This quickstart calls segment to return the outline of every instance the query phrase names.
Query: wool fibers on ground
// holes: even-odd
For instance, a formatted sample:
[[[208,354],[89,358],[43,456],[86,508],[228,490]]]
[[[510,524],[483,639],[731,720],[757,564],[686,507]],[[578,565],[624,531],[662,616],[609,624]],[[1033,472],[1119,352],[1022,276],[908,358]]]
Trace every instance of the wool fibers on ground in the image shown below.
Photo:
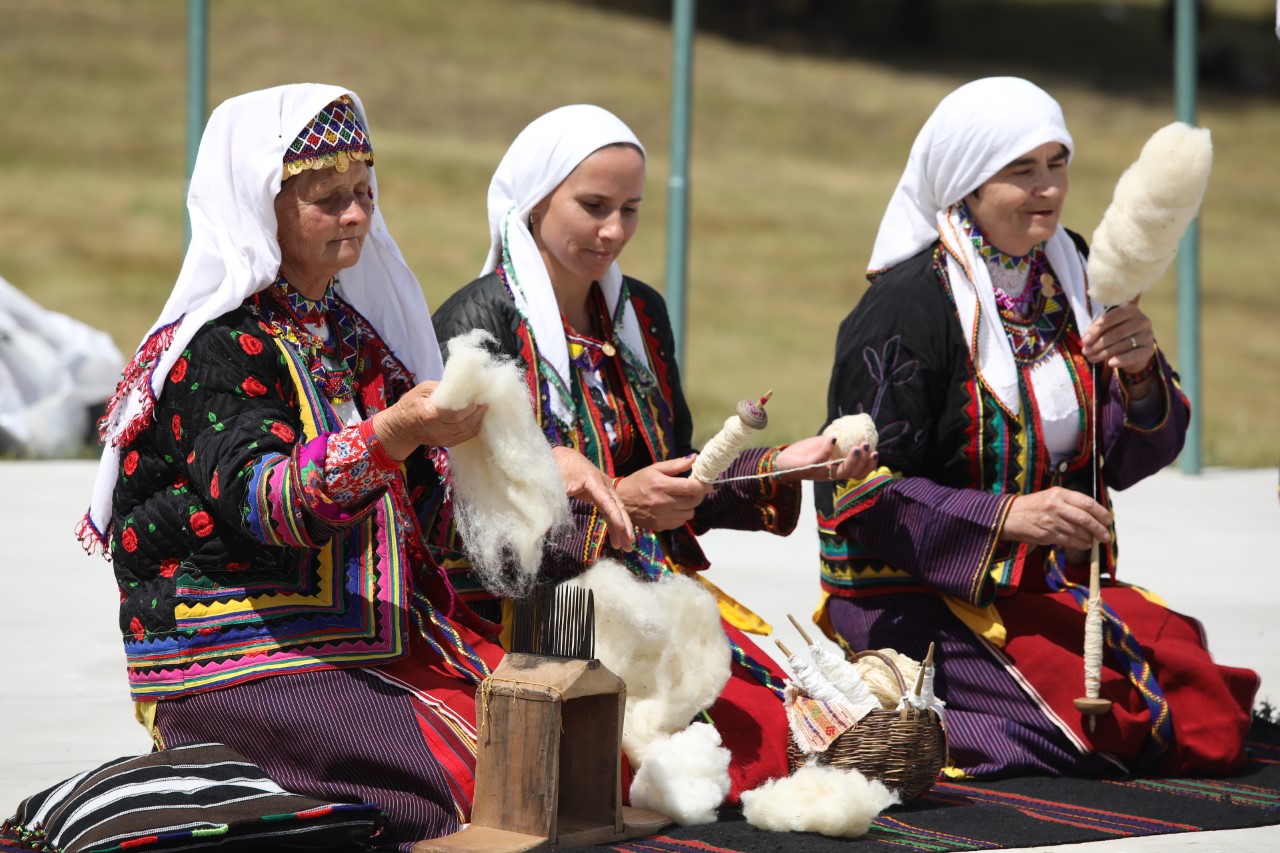
[[[756,789],[742,793],[743,813],[748,823],[758,828],[773,831],[813,832],[836,837],[856,837],[866,834],[872,820],[888,807],[899,802],[899,797],[878,781],[869,781],[857,770],[844,770],[829,766],[806,765],[787,778],[771,780]]]
[[[705,723],[693,723],[682,731],[653,741],[644,748],[642,762],[634,777],[630,791],[631,805],[655,810],[670,817],[682,826],[716,822],[716,810],[728,794],[731,786],[728,771],[731,753],[722,746],[720,736],[714,727]]]
[[[666,575],[656,582],[641,580],[618,562],[603,559],[580,577],[568,582],[594,591],[595,602],[596,654],[602,663],[626,682],[627,690],[622,747],[633,764],[643,765],[644,747],[659,738],[684,730],[694,716],[714,703],[730,677],[731,650],[720,621],[718,606],[713,597],[695,580],[679,575]]]
[[[1212,144],[1209,130],[1175,122],[1158,130],[1145,144],[1137,160],[1123,173],[1116,186],[1113,199],[1094,233],[1087,267],[1090,295],[1105,307],[1126,304],[1147,290],[1164,273],[1177,250],[1182,235],[1199,210],[1212,166]]]
[[[448,450],[455,521],[466,553],[482,582],[494,594],[505,597],[523,597],[532,587],[542,559],[543,542],[548,535],[556,535],[570,520],[570,511],[561,476],[549,446],[534,417],[527,386],[515,361],[490,352],[484,345],[493,338],[482,330],[475,330],[447,342],[449,358],[441,380],[431,398],[441,408],[456,409],[475,403],[489,406],[478,435]]]

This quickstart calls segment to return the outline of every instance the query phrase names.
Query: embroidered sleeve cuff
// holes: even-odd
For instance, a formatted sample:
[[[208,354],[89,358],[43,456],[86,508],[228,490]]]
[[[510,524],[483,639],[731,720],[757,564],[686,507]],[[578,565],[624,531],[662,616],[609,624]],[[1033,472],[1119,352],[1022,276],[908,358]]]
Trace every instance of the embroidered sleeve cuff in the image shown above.
[[[835,483],[833,512],[828,525],[833,529],[843,522],[865,511],[875,504],[884,488],[899,480],[887,467],[882,466],[862,480],[846,480]]]
[[[398,470],[401,464],[392,458],[387,452],[374,431],[372,418],[359,423],[358,428],[360,437],[364,442],[367,448],[371,462],[377,469],[388,472]]]
[[[1125,417],[1124,426],[1135,431],[1148,433],[1157,432],[1166,426],[1171,409],[1169,368],[1157,348],[1153,357],[1155,361],[1155,391],[1139,401],[1132,398],[1129,385],[1117,376],[1113,381],[1123,401]]]
[[[388,484],[396,477],[399,467],[385,452],[377,441],[367,420],[366,421],[327,436],[322,477],[306,477],[308,503],[317,514],[333,523],[345,523],[352,520],[351,514],[362,512],[380,495]]]
[[[786,445],[767,449],[760,458],[756,472],[761,478],[757,480],[759,495],[756,502],[762,529],[778,535],[789,535],[797,526],[802,500],[802,481],[786,482],[776,476],[777,468],[776,460]]]

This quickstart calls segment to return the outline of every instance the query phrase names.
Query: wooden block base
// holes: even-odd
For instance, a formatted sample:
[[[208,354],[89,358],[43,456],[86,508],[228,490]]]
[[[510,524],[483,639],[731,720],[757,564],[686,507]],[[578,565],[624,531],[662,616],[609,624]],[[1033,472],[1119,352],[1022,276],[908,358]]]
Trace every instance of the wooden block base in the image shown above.
[[[421,841],[414,845],[412,853],[522,853],[526,851],[549,850],[557,848],[611,843],[651,835],[673,822],[670,818],[657,812],[641,808],[623,807],[624,829],[619,833],[611,826],[570,829],[562,834],[554,845],[549,839],[527,834],[474,825],[448,836]]]

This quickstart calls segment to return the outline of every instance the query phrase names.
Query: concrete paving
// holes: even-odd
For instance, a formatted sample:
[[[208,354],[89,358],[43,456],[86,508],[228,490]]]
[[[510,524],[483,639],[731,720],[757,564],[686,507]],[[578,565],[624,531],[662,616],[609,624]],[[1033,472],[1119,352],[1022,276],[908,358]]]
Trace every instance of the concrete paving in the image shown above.
[[[0,679],[0,817],[7,816],[22,798],[64,778],[112,758],[148,751],[150,742],[132,716],[116,619],[117,592],[109,563],[83,555],[72,532],[87,503],[96,463],[83,461],[0,462],[0,528],[6,548],[0,563]],[[1124,578],[1157,590],[1174,608],[1201,618],[1218,660],[1255,669],[1263,676],[1261,695],[1280,705],[1280,663],[1272,651],[1280,638],[1276,615],[1280,610],[1280,512],[1275,471],[1214,471],[1188,478],[1171,469],[1116,497]],[[809,505],[798,531],[788,538],[717,530],[703,540],[713,565],[709,578],[772,621],[783,641],[796,638],[785,617],[791,611],[806,625],[817,597],[816,538]],[[1109,841],[1071,846],[1072,851],[1250,851],[1280,848],[1280,826],[1257,829]]]

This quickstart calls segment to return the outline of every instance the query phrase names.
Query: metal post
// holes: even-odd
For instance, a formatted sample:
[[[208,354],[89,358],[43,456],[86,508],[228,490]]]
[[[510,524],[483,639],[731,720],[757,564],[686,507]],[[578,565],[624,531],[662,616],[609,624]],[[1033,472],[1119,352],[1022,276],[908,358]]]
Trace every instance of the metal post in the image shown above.
[[[683,366],[684,358],[689,191],[688,180],[692,62],[696,0],[674,0],[672,16],[673,43],[672,56],[672,100],[671,113],[670,172],[668,186],[667,252],[665,282],[666,300],[675,342],[674,358]]]
[[[206,0],[188,0],[188,22],[186,138],[186,187],[188,191],[206,118],[207,34],[208,12]],[[185,245],[189,245],[191,238],[191,226],[189,210],[185,215]]]
[[[1193,412],[1181,458],[1181,467],[1184,473],[1193,475],[1201,473],[1202,429],[1205,418],[1201,388],[1201,354],[1199,256],[1199,217],[1191,223],[1182,239],[1177,258],[1178,325],[1179,368],[1183,391],[1191,402]],[[1177,0],[1175,11],[1175,95],[1177,120],[1193,125],[1196,121],[1198,61],[1197,38],[1197,0]]]

